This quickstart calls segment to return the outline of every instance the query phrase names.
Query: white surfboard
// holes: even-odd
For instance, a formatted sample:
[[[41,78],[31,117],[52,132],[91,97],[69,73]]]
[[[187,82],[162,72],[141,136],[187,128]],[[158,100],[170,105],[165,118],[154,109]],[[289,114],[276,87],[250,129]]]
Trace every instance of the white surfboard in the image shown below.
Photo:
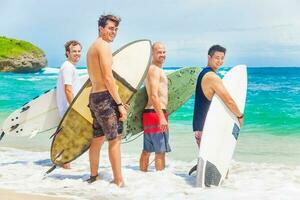
[[[7,117],[3,123],[2,129],[2,133],[0,139],[6,134],[12,134],[20,136],[28,136],[33,137],[39,133],[43,133],[52,131],[54,132],[58,125],[61,119],[59,115],[58,109],[56,101],[56,88],[51,90],[47,91],[43,94],[34,98],[34,99],[27,103],[26,103],[20,108],[16,110]],[[85,75],[80,77],[81,86],[85,83],[89,76]]]
[[[226,176],[234,151],[240,130],[239,123],[235,115],[230,111],[219,97],[215,95],[212,100],[210,107],[208,111],[203,130],[203,131],[198,158],[196,186],[201,187],[219,186],[223,181]],[[247,69],[245,65],[238,65],[229,71],[222,80],[226,88],[238,106],[241,112],[244,112],[247,89]]]

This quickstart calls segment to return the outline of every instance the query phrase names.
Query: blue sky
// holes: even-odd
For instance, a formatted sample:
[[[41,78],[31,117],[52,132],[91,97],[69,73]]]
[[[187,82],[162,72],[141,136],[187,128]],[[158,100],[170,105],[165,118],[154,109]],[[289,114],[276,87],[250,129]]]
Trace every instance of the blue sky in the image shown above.
[[[83,55],[79,65],[85,66],[85,54],[89,46],[98,35],[97,26],[97,18],[104,13],[114,13],[122,18],[117,37],[112,45],[113,51],[131,41],[144,38],[163,42],[167,49],[167,60],[165,66],[205,66],[207,59],[207,49],[214,44],[220,44],[226,47],[228,51],[225,60],[225,66],[231,66],[239,64],[246,64],[250,66],[300,66],[300,1],[294,0],[212,0],[208,1],[198,0],[153,0],[149,1],[117,0],[94,0],[88,1],[72,0],[62,1],[54,0],[50,1],[30,0],[0,0],[0,35],[26,40],[31,42],[40,47],[45,51],[50,67],[58,67],[64,60],[64,42],[71,39],[78,39],[83,45]]]

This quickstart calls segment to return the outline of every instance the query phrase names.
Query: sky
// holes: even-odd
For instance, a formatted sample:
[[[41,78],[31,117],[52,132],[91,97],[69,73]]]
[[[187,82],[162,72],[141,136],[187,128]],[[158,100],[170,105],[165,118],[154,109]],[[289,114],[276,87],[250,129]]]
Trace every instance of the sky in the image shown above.
[[[210,46],[219,44],[227,48],[224,66],[230,67],[241,63],[251,67],[256,66],[263,67],[276,66],[274,67],[300,66],[300,1],[294,0],[211,0],[207,1],[201,0],[154,0],[148,1],[144,0],[66,0],[62,1],[58,0],[45,1],[37,0],[0,0],[0,35],[28,41],[43,49],[48,60],[48,67],[59,67],[65,59],[64,54],[64,43],[71,39],[79,40],[83,46],[82,57],[79,66],[86,66],[86,52],[92,42],[98,37],[97,21],[100,14],[115,14],[122,18],[117,36],[111,47],[113,51],[132,41],[140,39],[149,39],[154,42],[159,41],[165,44],[167,53],[166,67],[207,66],[207,52]]]

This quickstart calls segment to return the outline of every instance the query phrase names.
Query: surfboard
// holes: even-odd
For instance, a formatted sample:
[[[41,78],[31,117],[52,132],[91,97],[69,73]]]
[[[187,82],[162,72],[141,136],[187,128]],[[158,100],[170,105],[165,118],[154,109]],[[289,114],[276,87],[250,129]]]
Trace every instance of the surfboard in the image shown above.
[[[225,178],[229,168],[230,162],[232,158],[240,131],[239,122],[235,115],[231,112],[217,95],[214,95],[209,109],[207,115],[203,129],[203,133],[200,146],[198,158],[197,171],[196,186],[201,187],[220,186]],[[226,74],[222,80],[224,85],[236,103],[241,112],[244,112],[247,89],[247,69],[245,65],[239,65],[234,67],[229,71]]]
[[[171,73],[167,75],[168,79],[168,102],[167,111],[168,115],[170,115],[179,108],[194,94],[196,81],[198,76],[201,71],[201,67],[188,67],[186,68],[182,68]],[[146,90],[143,86],[137,93],[134,97],[129,110],[127,119],[125,123],[125,127],[126,133],[124,139],[127,140],[133,136],[143,131],[142,120],[142,113],[147,103],[148,99]]]
[[[24,105],[13,112],[4,120],[2,128],[2,138],[6,134],[11,134],[21,136],[28,136],[33,137],[37,134],[41,133],[52,132],[53,133],[57,127],[61,119],[59,115],[56,99],[56,88],[46,91],[42,94],[34,98],[30,101],[24,104]],[[80,77],[80,81],[82,85],[85,83],[89,76],[85,75]]]
[[[50,157],[55,166],[56,165],[60,166],[64,164],[72,161],[85,152],[89,147],[93,137],[92,124],[92,119],[90,111],[87,106],[88,104],[89,94],[92,86],[90,80],[88,80],[81,89],[69,107],[58,127],[52,141]],[[120,96],[123,103],[129,103],[129,102],[140,87],[144,79],[149,67],[151,59],[151,42],[148,40],[139,40],[128,44],[113,53],[113,64],[112,68]],[[50,168],[47,173],[51,172]]]

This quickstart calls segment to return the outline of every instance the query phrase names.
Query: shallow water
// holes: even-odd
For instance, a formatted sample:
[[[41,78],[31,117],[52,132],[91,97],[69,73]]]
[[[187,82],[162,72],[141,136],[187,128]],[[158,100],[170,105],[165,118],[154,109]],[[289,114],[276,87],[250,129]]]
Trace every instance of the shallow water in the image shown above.
[[[300,194],[300,102],[300,68],[248,68],[248,78],[249,78],[245,117],[245,124],[240,134],[230,171],[229,179],[224,182],[223,186],[218,188],[202,189],[194,187],[195,176],[187,176],[188,170],[195,164],[198,150],[194,141],[191,124],[193,109],[193,97],[182,107],[170,117],[170,141],[172,152],[167,155],[167,166],[164,172],[154,172],[154,164],[150,165],[150,173],[143,173],[138,170],[138,163],[142,145],[142,137],[122,145],[122,162],[124,178],[126,182],[126,188],[118,189],[108,183],[112,178],[109,162],[107,156],[107,145],[103,147],[101,164],[99,170],[102,180],[90,185],[83,182],[89,175],[89,167],[87,155],[85,154],[73,162],[71,170],[57,169],[45,179],[42,174],[52,165],[49,159],[49,151],[50,145],[49,134],[41,134],[31,139],[25,137],[5,136],[0,143],[0,187],[33,193],[65,195],[77,199],[97,199],[101,198],[114,199],[168,199],[264,199],[297,199]],[[46,68],[44,72],[32,74],[22,74],[0,73],[0,124],[14,110],[44,91],[54,87],[58,70],[54,68]],[[82,68],[79,74],[86,74],[86,69]],[[224,75],[228,69],[222,69],[220,75]]]

